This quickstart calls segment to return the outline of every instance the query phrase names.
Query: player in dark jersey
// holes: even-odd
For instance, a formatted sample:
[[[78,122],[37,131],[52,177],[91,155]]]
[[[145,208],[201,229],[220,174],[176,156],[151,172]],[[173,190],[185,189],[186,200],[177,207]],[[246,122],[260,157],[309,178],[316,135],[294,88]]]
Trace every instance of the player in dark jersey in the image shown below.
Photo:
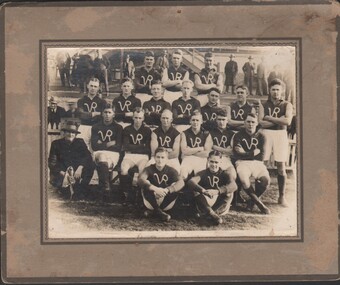
[[[285,89],[285,83],[279,79],[274,79],[269,84],[270,95],[268,101],[263,105],[263,109],[260,105],[259,115],[262,131],[266,138],[267,142],[264,158],[265,161],[268,161],[272,152],[276,163],[278,175],[277,174],[279,193],[278,203],[284,207],[288,206],[285,196],[286,180],[286,172],[285,165],[287,160],[289,143],[287,133],[287,126],[291,125],[293,109],[292,104],[282,99],[283,92]]]
[[[173,168],[167,164],[168,156],[168,151],[164,148],[160,147],[155,150],[155,163],[145,168],[139,177],[138,183],[142,190],[143,201],[147,210],[144,211],[144,216],[148,217],[154,214],[163,221],[169,221],[172,217],[164,211],[170,210],[174,205],[178,196],[178,192],[184,187],[184,181],[179,176],[178,172]]]
[[[145,53],[144,62],[144,66],[138,69],[136,69],[134,82],[135,84],[136,97],[140,99],[142,103],[143,105],[143,103],[151,98],[151,85],[152,81],[162,80],[161,79],[161,75],[154,67],[155,59],[153,51],[149,51]]]
[[[215,88],[212,88],[209,92],[208,96],[208,100],[209,100],[207,104],[201,108],[201,112],[203,117],[203,122],[202,126],[204,129],[209,131],[215,128],[216,128],[216,123],[217,113],[222,110],[219,104],[220,93],[219,89]]]
[[[111,194],[110,181],[110,171],[117,165],[119,160],[122,143],[122,136],[123,128],[118,123],[114,122],[114,118],[115,114],[111,104],[107,104],[102,113],[102,122],[99,123],[93,126],[91,130],[91,145],[94,152],[93,154],[95,163],[96,164],[99,181],[99,189],[101,193],[103,199],[110,199]]]
[[[220,168],[222,160],[222,154],[219,152],[214,150],[209,153],[207,169],[198,172],[196,176],[189,180],[188,184],[189,188],[193,191],[198,212],[206,215],[212,219],[217,225],[223,223],[221,216],[229,212],[230,207],[234,192],[238,189],[234,179],[233,181],[228,173]]]
[[[234,131],[238,131],[242,129],[244,129],[244,122],[248,113],[254,113],[255,115],[255,108],[248,103],[247,101],[247,97],[249,93],[248,88],[244,85],[240,85],[236,87],[237,100],[238,101],[231,103],[231,105],[227,107],[227,110],[229,117],[228,125],[230,129]]]
[[[212,52],[207,52],[204,57],[205,64],[205,68],[202,69],[199,74],[195,74],[194,80],[196,89],[197,89],[198,95],[197,99],[198,99],[203,107],[208,101],[207,95],[211,88],[217,88],[221,93],[223,89],[223,77],[216,69],[214,65],[214,56]]]
[[[263,214],[270,214],[270,210],[264,205],[260,199],[261,195],[265,192],[270,182],[270,177],[267,169],[263,162],[265,145],[265,138],[263,134],[256,130],[258,123],[258,119],[256,115],[252,113],[249,113],[246,118],[245,123],[245,128],[237,133],[235,135],[233,139],[233,152],[237,173],[242,184],[244,190],[251,198],[248,207],[251,211],[255,203]],[[254,177],[255,181],[255,191],[251,183],[250,177]]]
[[[133,81],[129,78],[124,80],[121,86],[121,88],[122,92],[120,96],[116,97],[113,101],[112,105],[115,110],[115,119],[123,128],[129,125],[134,121],[132,119],[133,115],[133,110],[138,107],[141,107],[141,101],[132,94],[132,91],[134,87],[133,85]]]
[[[123,149],[125,152],[124,158],[121,164],[120,183],[120,193],[122,194],[123,202],[131,203],[135,203],[135,193],[133,193],[132,184],[132,179],[134,178],[129,175],[129,171],[132,167],[137,166],[138,168],[138,172],[141,173],[149,159],[150,151],[151,130],[143,124],[144,118],[144,110],[140,108],[136,108],[133,114],[133,125],[126,127],[123,131]],[[127,199],[128,200],[124,201],[125,194],[127,194]]]
[[[172,54],[171,61],[172,63],[168,69],[164,69],[163,73],[162,78],[163,85],[166,89],[164,93],[164,99],[171,104],[175,100],[182,96],[181,87],[182,89],[182,84],[183,80],[189,80],[189,74],[188,70],[184,68],[181,64],[183,59],[183,52],[179,49],[175,49]]]
[[[206,164],[208,155],[211,150],[213,145],[211,136],[208,131],[206,131],[201,128],[202,122],[202,114],[195,110],[190,119],[191,127],[183,132],[181,135],[181,150],[182,154],[181,175],[185,180],[193,171],[196,175],[201,170],[205,169]]]
[[[174,123],[176,127],[180,132],[186,129],[190,126],[190,118],[195,110],[200,111],[201,107],[199,101],[191,96],[193,89],[193,82],[189,80],[184,80],[182,84],[182,97],[174,101],[172,105],[172,110],[174,118]],[[182,124],[185,127],[181,127]]]
[[[148,101],[144,102],[143,107],[143,108],[145,112],[145,122],[147,125],[154,126],[160,126],[161,122],[160,121],[161,114],[163,110],[167,109],[171,110],[171,106],[170,103],[165,101],[163,97],[164,89],[162,85],[161,81],[153,81],[152,84],[151,88],[152,98]]]
[[[147,165],[150,165],[156,162],[154,160],[155,150],[159,147],[164,147],[168,152],[168,160],[167,164],[176,169],[179,173],[180,171],[179,155],[180,149],[180,134],[172,125],[173,116],[171,111],[166,109],[162,112],[161,117],[161,126],[154,130],[151,135],[151,158]]]
[[[81,125],[78,130],[81,132],[81,136],[84,140],[86,144],[90,147],[91,126],[101,121],[101,113],[106,105],[106,101],[100,98],[98,94],[100,83],[97,78],[93,77],[89,79],[87,86],[88,92],[89,93],[82,98],[78,100],[77,104],[78,112],[77,112],[81,121]]]

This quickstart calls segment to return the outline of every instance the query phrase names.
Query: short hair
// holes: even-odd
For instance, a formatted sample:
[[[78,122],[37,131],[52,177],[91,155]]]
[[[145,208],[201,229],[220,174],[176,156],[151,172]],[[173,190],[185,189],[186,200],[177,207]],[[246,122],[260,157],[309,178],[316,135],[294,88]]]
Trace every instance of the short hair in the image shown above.
[[[238,85],[235,90],[240,89],[241,89],[245,90],[247,94],[249,94],[249,90],[247,86],[243,85]]]
[[[173,112],[171,110],[166,108],[166,109],[163,110],[161,114],[161,116],[166,112],[171,114],[172,118],[173,116]]]
[[[225,110],[221,109],[217,111],[216,114],[218,116],[227,117],[227,112]]]
[[[207,58],[214,57],[214,56],[212,52],[206,52],[204,56],[204,58]]]
[[[144,56],[145,57],[155,57],[154,52],[152,51],[147,51]]]
[[[157,147],[155,151],[155,155],[158,153],[163,152],[167,154],[168,156],[168,152],[166,148],[162,147]]]
[[[141,113],[145,114],[145,113],[144,109],[140,107],[136,107],[135,109],[134,107],[133,113]]]
[[[190,117],[190,119],[195,116],[200,116],[203,120],[203,116],[202,113],[198,110],[194,110]]]
[[[175,49],[172,54],[172,55],[177,54],[181,56],[183,56],[183,54],[182,50],[178,49]]]
[[[90,81],[96,82],[100,83],[100,80],[98,78],[94,77],[90,77],[87,81],[87,83],[88,85]]]
[[[213,156],[219,156],[217,157],[222,158],[222,153],[216,150],[212,150],[209,154],[208,158],[212,157]]]
[[[121,85],[127,82],[132,83],[130,84],[134,85],[134,83],[132,79],[128,77],[126,77],[122,79]]]
[[[249,116],[257,120],[258,120],[258,118],[256,114],[251,112],[247,114],[246,118]]]
[[[215,87],[213,87],[209,89],[209,94],[213,91],[214,91],[220,95],[221,93],[219,89]]]
[[[112,103],[108,102],[107,101],[103,108],[103,112],[105,109],[110,109],[114,111],[115,112],[114,108],[113,107]]]
[[[194,85],[193,81],[189,80],[183,80],[182,82],[182,86],[186,83],[190,85],[192,86],[190,87],[194,87]]]
[[[155,80],[151,81],[151,86],[154,85],[161,85],[163,88],[163,84],[161,80]]]
[[[285,83],[281,80],[278,78],[274,78],[269,84],[269,90],[272,86],[277,85],[279,85],[283,87],[283,88],[285,87]]]

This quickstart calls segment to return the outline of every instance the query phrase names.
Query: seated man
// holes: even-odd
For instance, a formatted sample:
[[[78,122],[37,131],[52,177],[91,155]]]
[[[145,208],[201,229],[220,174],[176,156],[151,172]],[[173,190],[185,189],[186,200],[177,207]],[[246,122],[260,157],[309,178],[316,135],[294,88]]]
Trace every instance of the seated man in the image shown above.
[[[144,118],[144,111],[140,108],[135,108],[133,115],[133,125],[127,126],[123,131],[123,150],[125,151],[125,155],[123,160],[121,164],[120,183],[120,193],[124,203],[131,204],[135,203],[136,196],[132,188],[132,182],[133,178],[129,174],[129,170],[135,166],[139,167],[138,168],[138,172],[141,173],[149,159],[150,152],[151,130],[143,124]]]
[[[51,143],[51,146],[48,160],[48,164],[50,171],[50,183],[54,186],[60,188],[62,191],[69,187],[71,194],[71,198],[78,199],[83,198],[88,189],[88,187],[93,175],[95,166],[92,160],[92,156],[85,143],[82,139],[75,137],[80,133],[78,130],[78,125],[72,121],[68,121],[63,129],[63,138],[55,140]]]
[[[151,165],[151,164],[155,163],[154,156],[155,156],[155,152],[158,147],[162,147],[168,151],[168,160],[167,164],[175,169],[180,172],[179,154],[180,150],[180,134],[172,125],[172,112],[166,109],[162,112],[161,117],[161,126],[154,130],[151,135],[151,154],[152,158],[147,165]]]
[[[181,87],[182,89],[182,82],[185,80],[189,80],[189,72],[181,65],[183,58],[183,52],[179,49],[175,49],[172,54],[171,61],[172,63],[169,68],[164,69],[163,72],[162,79],[163,85],[166,89],[164,93],[164,99],[172,104],[174,100],[175,100],[182,96]]]
[[[236,92],[237,98],[236,102],[231,103],[231,105],[227,107],[227,111],[229,116],[229,120],[228,124],[231,130],[236,131],[234,132],[239,131],[244,128],[244,122],[248,113],[254,113],[255,115],[255,108],[250,105],[247,101],[247,98],[249,94],[248,88],[244,85],[240,85],[236,87]]]
[[[212,219],[217,225],[222,223],[223,221],[220,216],[224,215],[229,212],[230,207],[234,192],[238,189],[234,179],[231,178],[228,173],[220,168],[222,160],[222,154],[217,151],[211,151],[209,154],[207,169],[200,171],[194,177],[189,180],[188,184],[189,188],[193,191],[198,212],[206,215]]]
[[[91,145],[94,152],[93,154],[95,163],[97,168],[98,175],[99,181],[99,189],[103,199],[110,196],[111,192],[110,183],[110,175],[109,170],[112,170],[118,163],[120,157],[120,153],[122,144],[122,136],[123,128],[113,120],[115,114],[111,104],[107,104],[104,108],[102,115],[102,122],[99,123],[93,126],[91,130]]]
[[[172,110],[174,118],[174,124],[177,125],[176,127],[180,132],[188,128],[190,124],[190,118],[193,113],[193,111],[197,110],[200,111],[201,106],[198,100],[190,96],[193,90],[193,82],[189,80],[184,80],[182,84],[182,97],[181,97],[173,102],[172,106]],[[184,125],[184,128],[179,126]]]
[[[171,105],[163,99],[163,95],[164,91],[161,81],[153,81],[151,87],[152,98],[148,101],[144,102],[143,107],[143,108],[145,112],[145,122],[147,125],[154,126],[160,126],[161,122],[160,121],[160,117],[163,110],[167,109],[171,110]]]
[[[141,107],[141,101],[132,94],[132,91],[134,87],[133,82],[130,78],[123,80],[123,83],[121,85],[121,94],[113,100],[112,104],[115,111],[115,119],[123,128],[129,125],[134,121],[132,119],[133,115],[133,110],[138,107]]]
[[[208,96],[208,100],[209,100],[207,104],[201,108],[201,110],[203,118],[203,122],[204,122],[202,126],[204,129],[209,131],[215,128],[216,128],[216,122],[217,112],[221,111],[222,110],[219,106],[220,91],[216,88],[212,88],[209,92]]]
[[[183,132],[181,135],[181,150],[182,154],[181,175],[183,179],[187,179],[192,173],[196,174],[200,171],[205,169],[208,155],[211,150],[213,145],[211,135],[206,131],[202,130],[201,126],[202,124],[202,114],[195,110],[191,117],[190,121],[191,127]]]
[[[246,118],[244,124],[246,128],[236,133],[233,139],[233,154],[236,166],[236,170],[244,190],[251,198],[248,207],[251,211],[255,203],[263,214],[270,214],[270,210],[266,207],[260,199],[261,195],[265,192],[270,182],[270,177],[267,169],[263,162],[265,145],[265,138],[261,132],[257,132],[256,129],[258,122],[257,116],[253,113],[249,113]],[[255,181],[255,191],[251,184],[250,177],[254,177]]]
[[[184,186],[184,181],[179,176],[178,172],[167,164],[168,158],[168,151],[164,148],[160,147],[155,150],[155,163],[145,168],[139,177],[138,183],[142,190],[143,201],[147,210],[144,211],[144,216],[148,217],[152,214],[154,214],[163,221],[169,221],[172,217],[164,211],[170,210],[175,204],[179,192]]]

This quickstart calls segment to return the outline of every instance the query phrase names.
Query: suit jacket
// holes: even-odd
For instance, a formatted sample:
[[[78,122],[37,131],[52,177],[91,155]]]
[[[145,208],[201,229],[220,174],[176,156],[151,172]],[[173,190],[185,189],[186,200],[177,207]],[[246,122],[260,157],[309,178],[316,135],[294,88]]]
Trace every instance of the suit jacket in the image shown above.
[[[238,64],[234,61],[231,60],[227,62],[225,66],[226,84],[230,85],[234,85],[236,80],[236,76],[238,72]]]
[[[254,75],[255,67],[255,63],[246,62],[243,66],[243,68],[242,69],[245,74],[245,76],[250,77]]]

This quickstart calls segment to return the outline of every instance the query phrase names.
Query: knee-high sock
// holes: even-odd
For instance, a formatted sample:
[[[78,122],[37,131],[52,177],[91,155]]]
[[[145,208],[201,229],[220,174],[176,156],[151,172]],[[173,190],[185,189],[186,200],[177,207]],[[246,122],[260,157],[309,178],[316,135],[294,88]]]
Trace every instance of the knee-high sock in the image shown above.
[[[255,192],[254,188],[251,185],[248,189],[244,189],[244,190],[250,197],[253,201],[258,207],[261,211],[266,208],[266,207],[258,197]]]
[[[107,162],[99,162],[97,166],[98,175],[99,181],[99,185],[102,190],[108,190],[110,189],[110,185],[109,184],[110,178],[108,164]]]
[[[280,196],[284,196],[285,192],[286,184],[286,175],[278,175],[277,178],[278,182],[279,194]]]

